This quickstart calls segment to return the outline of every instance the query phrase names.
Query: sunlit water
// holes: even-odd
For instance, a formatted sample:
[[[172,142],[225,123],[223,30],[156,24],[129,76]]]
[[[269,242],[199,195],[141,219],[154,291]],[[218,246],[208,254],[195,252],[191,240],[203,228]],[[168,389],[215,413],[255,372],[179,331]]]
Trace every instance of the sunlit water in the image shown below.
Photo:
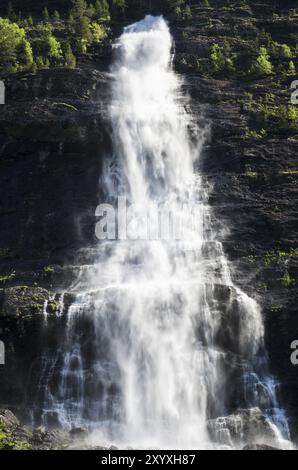
[[[154,206],[170,204],[176,215],[184,217],[186,208],[195,207],[195,224],[187,226],[182,240],[178,239],[128,240],[99,242],[96,261],[79,293],[74,304],[68,309],[65,340],[58,352],[46,358],[40,385],[43,395],[43,422],[55,413],[61,425],[67,428],[82,426],[93,430],[92,443],[115,443],[120,446],[159,448],[203,448],[244,445],[242,414],[236,410],[259,407],[268,420],[275,444],[288,436],[286,419],[276,400],[275,383],[267,373],[263,322],[258,304],[233,284],[224,252],[212,228],[206,186],[193,167],[199,163],[205,132],[195,126],[193,116],[186,112],[186,99],[181,92],[181,80],[172,69],[172,40],[168,27],[162,17],[149,17],[127,28],[115,45],[115,60],[112,67],[112,97],[110,111],[113,133],[114,155],[107,158],[101,187],[105,189],[107,202],[117,204],[117,196],[126,196],[128,204],[137,204],[140,214]],[[136,223],[131,229],[136,234],[142,227],[142,223]],[[151,228],[155,234],[159,226],[157,220]],[[233,440],[232,431],[237,435],[238,444]]]

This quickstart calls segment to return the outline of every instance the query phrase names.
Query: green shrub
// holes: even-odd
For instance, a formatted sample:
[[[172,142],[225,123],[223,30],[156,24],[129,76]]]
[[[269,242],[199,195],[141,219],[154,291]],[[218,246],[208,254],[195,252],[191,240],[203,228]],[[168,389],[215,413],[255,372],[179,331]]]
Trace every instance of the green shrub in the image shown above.
[[[26,33],[24,29],[19,27],[17,24],[12,22],[8,19],[0,18],[0,72],[7,72],[5,73],[15,72],[22,69],[32,63],[33,57],[29,42],[26,38]]]
[[[248,112],[254,116],[259,125],[263,125],[263,128],[268,128],[268,126],[274,131],[280,130],[288,132],[298,132],[298,107],[294,105],[284,104],[277,104],[278,97],[271,93],[266,94],[265,96],[256,100],[253,97],[251,93],[247,93],[245,98],[242,102]]]
[[[47,274],[53,274],[55,271],[53,267],[51,266],[47,266],[43,268],[44,273]]]
[[[291,76],[297,75],[296,74],[296,68],[294,62],[291,60],[289,63],[287,74]]]
[[[103,20],[105,21],[110,19],[110,14],[109,5],[107,1],[108,0],[96,0],[96,2],[94,8],[94,12],[92,16],[90,16],[95,18],[93,19],[99,20]]]
[[[61,19],[60,14],[56,9],[53,14],[53,19],[55,22],[59,22]]]
[[[76,57],[73,52],[71,46],[69,42],[66,42],[63,47],[64,51],[64,63],[67,68],[75,68],[76,66]]]
[[[280,44],[271,40],[269,47],[270,49],[270,53],[274,58],[281,59],[291,59],[293,56],[291,48],[286,44]]]
[[[123,9],[127,8],[126,0],[111,0],[113,1],[113,5],[122,10],[125,10]]]
[[[43,14],[43,18],[45,22],[48,22],[50,18],[49,13],[47,7],[45,7],[42,14]]]
[[[52,33],[52,29],[50,25],[46,23],[44,24],[40,23],[37,27],[35,32],[36,36],[33,42],[33,46],[35,53],[39,58],[42,57],[44,64],[48,61],[53,65],[59,65],[63,57],[60,43],[55,37]],[[40,58],[37,62],[37,67],[40,60]]]
[[[185,5],[185,0],[167,0],[167,3],[171,11],[173,11],[176,15],[180,15],[182,12]]]
[[[211,71],[216,74],[224,72],[231,72],[235,71],[234,59],[232,53],[231,48],[228,42],[225,40],[222,47],[216,43],[212,44],[210,57],[211,61]]]
[[[260,131],[252,130],[247,130],[244,135],[244,138],[247,139],[251,139],[260,140],[266,137],[267,137],[267,133],[266,129],[262,128]]]
[[[253,178],[253,179],[258,177],[258,173],[254,171],[250,168],[248,168],[245,172],[245,176],[250,177],[248,178]]]
[[[13,280],[15,277],[15,271],[10,272],[12,273],[0,275],[0,284],[4,284],[9,281]]]
[[[86,13],[87,7],[85,0],[72,0],[73,6],[70,12],[74,19],[81,19],[84,15]]]
[[[273,66],[270,61],[269,55],[266,48],[264,47],[260,47],[259,52],[259,54],[253,66],[253,73],[254,73],[259,76],[267,76],[272,74],[273,72]]]
[[[183,16],[188,20],[190,20],[192,17],[192,13],[191,9],[189,5],[186,5],[185,10],[184,8]]]
[[[92,22],[90,25],[90,29],[92,34],[93,42],[98,43],[104,38],[106,37],[106,32],[102,25],[101,25],[96,22]]]
[[[284,287],[290,287],[295,285],[296,283],[296,279],[291,277],[289,274],[285,274],[282,278],[278,279],[280,282]]]

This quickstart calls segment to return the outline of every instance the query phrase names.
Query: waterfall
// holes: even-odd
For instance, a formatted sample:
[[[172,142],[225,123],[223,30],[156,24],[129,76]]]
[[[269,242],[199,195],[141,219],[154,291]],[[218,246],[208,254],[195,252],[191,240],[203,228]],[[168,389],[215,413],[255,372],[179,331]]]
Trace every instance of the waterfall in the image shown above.
[[[232,283],[228,262],[213,226],[206,182],[194,168],[199,166],[205,131],[197,128],[193,116],[188,111],[188,102],[182,91],[182,80],[172,69],[172,39],[168,26],[162,17],[148,17],[126,28],[114,47],[115,59],[111,69],[112,93],[110,112],[114,152],[106,161],[101,186],[105,191],[107,203],[116,206],[119,198],[126,199],[126,204],[134,207],[134,215],[129,222],[129,236],[98,242],[97,258],[89,273],[87,284],[83,284],[64,320],[65,336],[60,349],[44,362],[38,394],[42,403],[42,420],[46,424],[55,416],[64,427],[85,426],[92,430],[94,442],[113,442],[120,446],[200,449],[216,447],[244,445],[247,423],[251,416],[263,415],[263,427],[274,441],[288,438],[286,418],[278,407],[274,382],[267,371],[263,323],[259,305]],[[156,207],[168,209],[183,226],[183,237],[159,236],[163,224],[169,228],[174,222],[163,216],[151,218],[149,238],[144,216]],[[191,224],[185,215],[188,210],[192,213]]]

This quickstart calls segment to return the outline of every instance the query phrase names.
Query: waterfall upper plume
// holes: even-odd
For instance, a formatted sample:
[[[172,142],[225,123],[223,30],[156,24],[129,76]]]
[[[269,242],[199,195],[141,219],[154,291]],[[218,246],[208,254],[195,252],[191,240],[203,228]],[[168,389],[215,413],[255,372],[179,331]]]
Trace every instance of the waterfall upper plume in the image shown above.
[[[94,440],[103,439],[121,446],[198,449],[224,445],[232,447],[245,444],[244,421],[250,413],[262,413],[272,440],[288,438],[286,420],[277,403],[274,383],[267,371],[263,323],[259,305],[233,284],[222,246],[213,230],[206,186],[194,167],[199,161],[204,139],[204,130],[196,129],[193,116],[186,112],[186,99],[183,95],[181,78],[172,69],[172,39],[168,26],[162,17],[147,16],[144,20],[127,27],[115,45],[115,60],[112,66],[112,97],[110,108],[114,154],[107,159],[101,184],[109,203],[116,204],[117,198],[125,196],[129,204],[136,205],[142,214],[154,206],[169,205],[179,220],[184,220],[185,208],[196,207],[194,225],[187,226],[182,239],[169,238],[113,240],[98,243],[98,257],[90,272],[87,289],[77,295],[76,302],[68,309],[65,340],[61,350],[46,362],[42,381],[43,399],[42,419],[46,421],[54,412],[63,426],[88,426],[94,430]],[[58,374],[58,387],[51,387],[51,373]],[[153,233],[159,233],[160,220],[156,219]],[[139,233],[141,222],[132,227]],[[56,370],[60,363],[61,373]]]

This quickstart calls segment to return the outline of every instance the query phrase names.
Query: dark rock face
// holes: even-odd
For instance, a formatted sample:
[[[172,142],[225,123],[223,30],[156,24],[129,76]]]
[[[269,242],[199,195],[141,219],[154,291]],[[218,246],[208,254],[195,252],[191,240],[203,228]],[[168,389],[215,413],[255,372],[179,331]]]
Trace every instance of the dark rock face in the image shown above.
[[[57,430],[49,431],[42,426],[32,430],[25,426],[21,426],[19,421],[13,413],[6,409],[0,409],[0,450],[58,450],[67,449],[70,445],[74,445],[74,437],[69,433]]]
[[[275,451],[280,449],[274,448],[274,447],[263,444],[253,444],[251,445],[243,446],[245,447],[241,450],[248,451],[254,451],[258,450],[265,451]]]
[[[96,242],[94,234],[95,219],[94,213],[101,196],[99,181],[103,159],[111,153],[111,141],[107,111],[110,89],[110,78],[107,67],[101,71],[88,67],[75,70],[51,70],[32,75],[16,75],[7,82],[6,106],[1,107],[0,118],[0,263],[0,338],[6,342],[7,367],[0,366],[0,402],[28,419],[28,410],[24,409],[24,386],[33,370],[36,353],[44,348],[42,330],[42,311],[45,301],[51,302],[54,313],[59,303],[59,296],[77,277],[81,266],[92,262],[92,247]],[[230,232],[221,237],[232,266],[235,283],[259,300],[263,309],[266,328],[266,340],[271,371],[280,381],[280,399],[289,417],[293,440],[298,437],[298,370],[290,362],[290,343],[298,338],[297,285],[281,281],[288,275],[297,281],[297,180],[297,168],[298,136],[270,135],[261,140],[242,138],[250,119],[240,101],[246,91],[265,91],[270,85],[267,79],[251,81],[226,77],[206,78],[197,69],[197,58],[205,58],[209,53],[211,44],[220,38],[229,37],[235,47],[240,49],[264,28],[273,34],[276,40],[283,41],[298,34],[297,22],[285,21],[281,24],[267,18],[273,7],[266,2],[249,2],[253,5],[229,10],[194,7],[191,26],[177,23],[173,26],[176,50],[175,68],[185,79],[184,87],[192,98],[191,106],[200,124],[211,123],[210,137],[204,148],[200,169],[211,184],[210,203],[213,208],[215,228],[219,220]],[[62,340],[58,332],[63,319],[59,318],[53,327],[47,341],[52,346]],[[41,446],[47,439],[45,430],[38,430],[33,437],[32,445]],[[230,299],[231,292],[217,292],[222,303]],[[65,295],[64,305],[71,304],[73,297]],[[207,25],[211,18],[215,26]]]
[[[9,406],[23,418],[30,418],[26,405],[30,391],[26,389],[28,382],[37,383],[38,379],[35,365],[43,350],[56,341],[59,345],[59,320],[52,333],[50,327],[48,338],[43,337],[43,312],[46,302],[50,323],[52,314],[56,314],[60,307],[61,291],[77,278],[81,263],[85,263],[89,248],[95,241],[94,229],[96,221],[94,214],[100,195],[99,180],[103,156],[111,151],[106,111],[109,89],[109,74],[91,70],[51,70],[32,75],[14,77],[6,83],[6,105],[1,108],[0,153],[0,215],[2,229],[0,233],[0,337],[5,343],[6,366],[0,367],[1,403]],[[74,299],[65,294],[64,304],[66,308]]]
[[[209,431],[214,441],[222,445],[238,446],[242,439],[246,442],[250,442],[252,446],[255,445],[261,446],[261,441],[265,447],[267,439],[270,442],[274,442],[276,436],[273,428],[266,417],[262,415],[261,411],[257,408],[250,409],[240,409],[237,414],[215,419],[216,420],[210,420],[208,424]]]
[[[1,290],[0,295],[2,298],[1,313],[0,315],[5,318],[25,318],[38,313],[42,314],[45,302],[49,300],[49,292],[42,288],[36,287],[30,288],[26,286],[22,286],[20,287],[13,287]]]
[[[261,303],[266,329],[266,341],[271,373],[276,376],[280,384],[279,397],[286,410],[290,422],[292,438],[297,440],[298,418],[297,398],[298,390],[298,369],[290,361],[291,350],[290,345],[298,336],[297,305],[297,190],[297,158],[298,144],[297,135],[290,137],[276,130],[263,139],[244,139],[245,130],[250,127],[250,117],[241,103],[246,92],[270,93],[273,81],[266,78],[262,79],[236,78],[227,76],[203,78],[198,70],[197,59],[204,61],[210,52],[211,43],[219,43],[226,37],[237,51],[241,50],[245,45],[255,47],[255,40],[263,28],[277,41],[295,44],[298,28],[298,19],[291,21],[286,15],[286,9],[294,5],[283,3],[278,10],[271,2],[250,2],[250,6],[229,9],[215,8],[209,11],[194,6],[192,25],[181,28],[176,24],[176,68],[185,78],[185,85],[192,98],[192,105],[200,120],[202,114],[211,124],[210,140],[205,147],[200,167],[211,184],[210,203],[213,209],[215,229],[220,220],[219,232],[231,264],[234,281]],[[290,77],[284,86],[284,92],[290,100]],[[272,12],[280,14],[275,19]],[[283,19],[278,17],[284,13]],[[214,24],[211,28],[210,19]]]
[[[74,261],[74,252],[78,247],[86,246],[94,241],[94,213],[97,203],[102,157],[111,150],[105,115],[108,96],[108,75],[96,71],[68,70],[43,71],[36,75],[13,77],[6,85],[6,105],[2,107],[0,116],[1,178],[0,215],[3,229],[0,236],[2,272],[27,269],[30,263],[33,271],[39,266],[46,266],[51,263],[61,264],[69,256]]]

